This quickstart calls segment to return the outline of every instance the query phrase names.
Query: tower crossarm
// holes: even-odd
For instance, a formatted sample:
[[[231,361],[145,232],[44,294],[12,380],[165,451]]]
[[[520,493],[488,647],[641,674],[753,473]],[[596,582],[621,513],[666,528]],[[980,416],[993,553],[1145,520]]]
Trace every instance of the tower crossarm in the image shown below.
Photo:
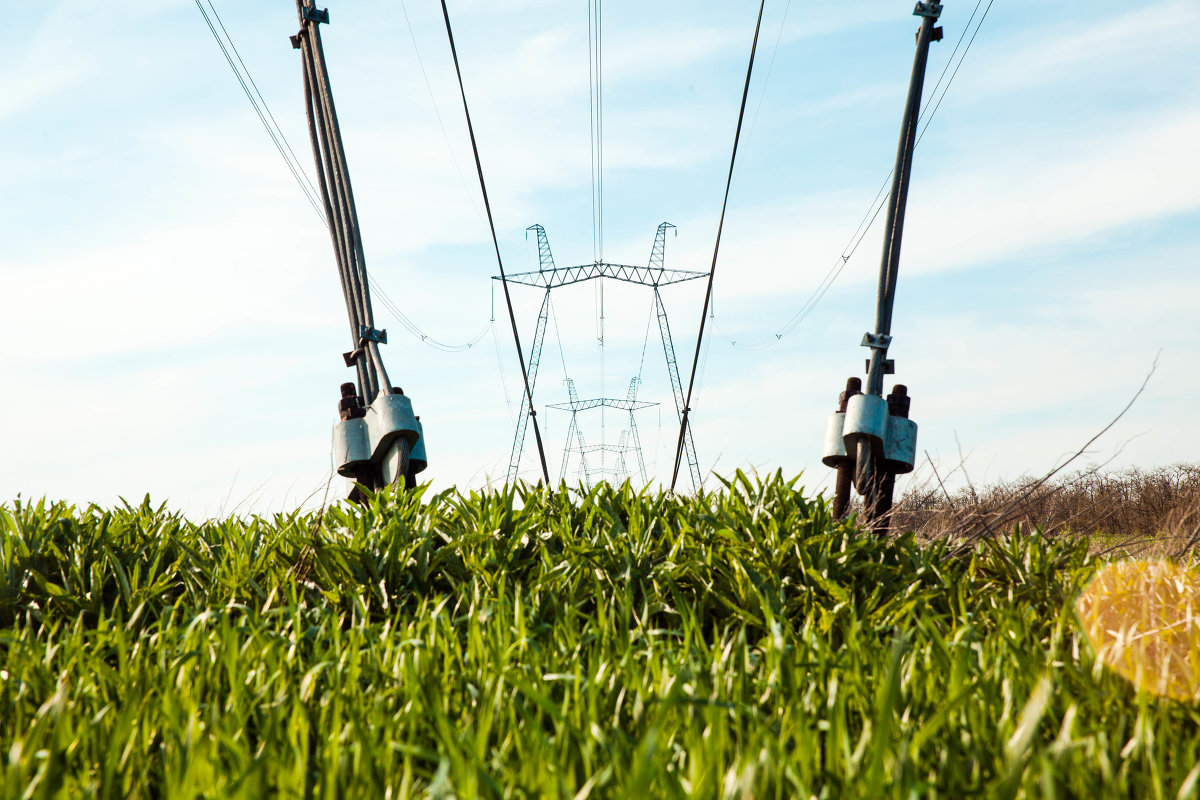
[[[552,288],[602,278],[608,278],[645,286],[662,286],[707,277],[707,272],[689,270],[665,269],[658,267],[623,265],[605,262],[566,267],[554,267],[507,275],[506,282],[548,288]],[[500,280],[500,276],[493,276],[493,280]]]
[[[623,453],[629,448],[622,442],[617,445],[606,445],[602,444],[592,445],[588,445],[584,447],[583,451],[588,453],[604,451],[602,452]]]
[[[577,412],[602,407],[613,408],[628,411],[633,411],[657,405],[659,403],[644,401],[634,401],[617,398],[595,398],[584,400],[576,400],[572,402],[547,405],[547,408]]]
[[[620,466],[604,468],[594,467],[591,469],[589,474],[593,477],[600,478],[614,478],[623,479],[629,477],[627,472]]]

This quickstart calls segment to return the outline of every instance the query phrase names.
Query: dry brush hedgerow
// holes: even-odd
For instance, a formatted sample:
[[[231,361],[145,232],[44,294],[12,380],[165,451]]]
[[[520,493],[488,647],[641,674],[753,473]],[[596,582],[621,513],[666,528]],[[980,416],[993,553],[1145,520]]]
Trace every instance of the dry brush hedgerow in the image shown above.
[[[1178,556],[1194,551],[1200,543],[1200,464],[1178,464],[1151,470],[1133,469],[1109,473],[1087,469],[1046,482],[1028,478],[978,489],[970,485],[949,496],[940,485],[920,486],[899,500],[894,513],[894,528],[916,531],[921,538],[955,536],[985,526],[994,531],[1010,530],[1019,524],[1025,531],[1037,529],[1047,536],[1082,536],[1091,538],[1093,552],[1153,553]]]

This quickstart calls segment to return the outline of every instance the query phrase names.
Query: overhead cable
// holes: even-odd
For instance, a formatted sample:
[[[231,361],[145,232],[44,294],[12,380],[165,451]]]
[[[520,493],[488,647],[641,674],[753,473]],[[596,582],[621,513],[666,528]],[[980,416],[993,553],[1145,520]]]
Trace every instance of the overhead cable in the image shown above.
[[[602,0],[588,0],[589,64],[589,101],[590,123],[593,234],[594,260],[598,263],[603,260],[603,119]]]
[[[740,138],[751,80],[757,44],[760,31],[765,0],[760,0],[760,4],[739,111],[719,223],[715,239],[713,256],[710,268],[687,395],[683,408],[670,488],[674,492],[683,455],[691,402],[703,341],[706,320],[711,299],[720,243]]]
[[[475,334],[466,341],[461,343],[447,343],[434,338],[426,333],[401,310],[382,289],[374,277],[368,276],[369,283],[375,292],[375,297],[409,333],[422,342],[434,349],[444,352],[462,352],[473,348],[487,333],[493,324],[490,320]]]
[[[548,488],[551,486],[540,429],[537,420],[523,351],[520,340],[508,285],[500,251],[476,139],[470,114],[449,15],[445,0],[440,1],[458,82],[478,177],[499,270],[508,313],[520,364],[529,416],[533,424],[543,477]]]
[[[484,222],[483,216],[475,202],[474,198],[471,194],[465,178],[446,130],[432,86],[422,58],[405,2],[401,0],[401,7],[409,34],[436,118],[462,186],[472,207],[479,219]]]
[[[512,402],[504,376],[503,361],[501,356],[498,336],[494,325],[488,325],[491,331],[498,368],[498,374],[506,401],[506,409],[511,417],[513,416],[512,409]],[[514,425],[516,422],[515,416],[512,421]]]
[[[391,394],[392,388],[379,351],[379,341],[373,317],[362,242],[341,134],[329,85],[329,79],[317,23],[306,20],[293,42],[301,51],[304,70],[305,108],[314,158],[330,231],[347,307],[354,347],[348,358],[358,370],[360,392],[369,405],[379,393]],[[310,7],[311,0],[296,0],[299,8]]]
[[[741,343],[722,327],[717,319],[713,320],[715,326],[732,346],[748,350],[761,350],[773,346],[799,326],[811,313],[828,292],[871,229],[887,201],[886,192],[894,172],[889,171],[864,215],[839,255],[814,290],[801,306],[777,332],[764,339],[749,343]],[[923,122],[916,143],[920,143],[938,110],[995,0],[989,1],[956,64],[953,60],[968,32],[982,1],[978,0],[925,105],[918,122]],[[940,95],[936,94],[952,64],[953,70]]]
[[[320,192],[314,185],[270,109],[211,0],[207,3],[212,12],[211,19],[200,0],[194,0],[208,27],[256,114],[299,187],[325,227],[330,229],[330,222],[321,206]],[[370,284],[384,306],[409,333],[426,345],[444,352],[459,352],[472,348],[486,333],[487,327],[463,343],[445,343],[431,336],[405,315],[374,277],[369,277]],[[434,107],[440,126],[442,121],[435,102]],[[216,32],[218,26],[225,39]],[[460,179],[466,183],[459,168]],[[416,52],[420,63],[420,52]],[[451,158],[455,158],[451,147]],[[426,75],[427,89],[429,83]]]
[[[773,67],[782,37],[790,7],[791,0],[787,0],[783,11],[776,39],[763,81],[763,85],[758,98],[753,116],[747,130],[747,143],[751,140],[771,76],[773,72]]]
[[[921,130],[917,141],[919,142],[931,122],[933,117],[940,107],[941,103],[949,89],[974,41],[993,4],[994,0],[989,0],[988,4],[975,29],[950,77],[945,88],[937,100],[925,124]],[[976,9],[981,1],[978,1]],[[963,36],[960,35],[960,43]],[[969,28],[969,20],[967,25]],[[964,35],[966,29],[964,27]]]
[[[302,176],[307,187],[314,196],[317,191],[307,173],[301,168],[299,160],[257,86],[248,68],[245,64],[236,46],[225,27],[211,0],[206,0],[225,38],[228,42],[241,68],[263,107],[280,139],[287,150],[291,160],[296,166],[298,171]]]
[[[210,1],[209,6],[228,42],[229,48],[225,44],[200,0],[195,0],[195,4],[202,15],[213,37],[269,136],[306,198],[324,222],[325,217],[316,198],[316,191],[283,133],[249,73],[215,8]],[[242,68],[239,69],[230,53],[231,48]]]

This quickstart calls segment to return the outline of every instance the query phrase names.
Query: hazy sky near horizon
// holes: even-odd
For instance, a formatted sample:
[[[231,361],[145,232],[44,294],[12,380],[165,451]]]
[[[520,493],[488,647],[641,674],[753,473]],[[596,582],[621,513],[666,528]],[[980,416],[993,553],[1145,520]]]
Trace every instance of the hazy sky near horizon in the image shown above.
[[[197,518],[229,511],[264,513],[320,502],[330,474],[329,438],[349,342],[329,236],[272,145],[192,1],[139,0],[116,7],[66,0],[22,6],[4,30],[7,84],[0,94],[0,287],[0,496],[107,503],[150,495]],[[1158,365],[1133,409],[1077,463],[1151,467],[1198,458],[1196,342],[1200,284],[1200,4],[1193,0],[1028,2],[995,0],[916,151],[893,329],[897,381],[909,385],[922,465],[909,481],[929,481],[931,459],[957,486],[965,470],[979,484],[1047,471],[1105,426]],[[882,234],[878,220],[809,315],[778,339],[843,253],[892,166],[918,22],[909,0],[838,5],[768,1],[715,282],[715,303],[692,420],[703,471],[781,470],[815,489],[831,483],[819,457],[825,422],[847,377],[862,371],[861,335],[872,325]],[[332,23],[322,30],[371,273],[393,302],[431,338],[476,344],[462,352],[440,352],[409,333],[376,298],[376,317],[390,335],[383,358],[423,419],[435,488],[503,482],[521,391],[515,351],[492,276],[496,269],[437,2],[328,1]],[[667,266],[704,271],[710,262],[757,3],[617,1],[604,4],[604,260],[644,265],[658,222],[679,226],[667,245]],[[592,262],[587,4],[528,0],[449,3],[506,269],[536,269],[536,247],[524,229],[542,223],[559,266]],[[565,401],[568,376],[585,396],[621,396],[640,370],[642,399],[660,403],[637,417],[648,469],[668,481],[677,424],[647,289],[606,281],[603,353],[595,285],[558,289],[535,394],[555,480],[569,418],[544,406]],[[313,175],[303,112],[294,2],[212,2],[304,168]],[[697,337],[703,282],[664,288],[684,382]],[[926,100],[946,67],[976,2],[945,0],[943,41],[932,46]],[[512,287],[524,346],[531,341],[540,292]],[[580,416],[589,443],[616,443],[624,421]],[[538,474],[530,435],[521,474]]]

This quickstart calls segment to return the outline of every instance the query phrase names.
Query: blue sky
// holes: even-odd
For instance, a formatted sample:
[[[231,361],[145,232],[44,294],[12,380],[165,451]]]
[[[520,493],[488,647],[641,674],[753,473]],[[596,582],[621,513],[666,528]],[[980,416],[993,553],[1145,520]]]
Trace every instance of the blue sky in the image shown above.
[[[111,6],[54,1],[23,8],[6,26],[7,87],[0,97],[0,286],[1,431],[0,494],[104,502],[150,494],[196,517],[230,511],[263,513],[321,501],[347,331],[328,236],[254,115],[193,3],[146,1]],[[1196,458],[1200,427],[1191,411],[1200,386],[1193,364],[1200,290],[1200,4],[1180,1],[1035,3],[996,0],[916,154],[894,325],[897,378],[911,388],[919,445],[946,475],[961,462],[977,483],[1047,471],[1118,413],[1158,357],[1158,368],[1138,404],[1081,462],[1150,467]],[[917,23],[906,0],[837,6],[769,1],[715,283],[716,308],[692,419],[704,470],[782,469],[815,489],[830,483],[819,458],[825,418],[846,378],[862,368],[861,334],[871,326],[882,231],[873,227],[821,302],[786,337],[774,339],[837,261],[892,165]],[[502,313],[489,331],[495,266],[437,4],[400,2],[330,2],[332,22],[323,32],[372,275],[407,316],[442,342],[480,341],[464,353],[441,353],[409,335],[376,300],[376,315],[391,335],[383,357],[426,424],[432,481],[439,487],[503,480],[520,392],[515,352]],[[605,4],[605,259],[644,264],[659,221],[679,226],[667,249],[668,267],[708,268],[755,12],[752,3],[612,2]],[[510,272],[537,266],[526,226],[544,224],[559,265],[592,261],[586,2],[452,2],[450,6],[505,263]],[[566,400],[565,375],[587,396],[621,396],[642,362],[642,398],[662,404],[638,417],[648,467],[660,478],[668,474],[676,428],[660,347],[652,336],[642,355],[651,298],[644,289],[605,284],[605,353],[598,352],[595,287],[557,290],[537,391],[538,407]],[[213,3],[301,162],[309,167],[292,3]],[[664,289],[680,362],[690,364],[704,288],[698,283]],[[944,41],[932,47],[927,97],[976,4],[972,0],[946,0]],[[559,411],[540,411],[555,476],[568,421]],[[540,298],[535,289],[512,289],[526,345]],[[588,441],[600,443],[600,420],[585,420]],[[621,425],[608,418],[604,437],[615,443]],[[537,474],[531,441],[522,474]]]

